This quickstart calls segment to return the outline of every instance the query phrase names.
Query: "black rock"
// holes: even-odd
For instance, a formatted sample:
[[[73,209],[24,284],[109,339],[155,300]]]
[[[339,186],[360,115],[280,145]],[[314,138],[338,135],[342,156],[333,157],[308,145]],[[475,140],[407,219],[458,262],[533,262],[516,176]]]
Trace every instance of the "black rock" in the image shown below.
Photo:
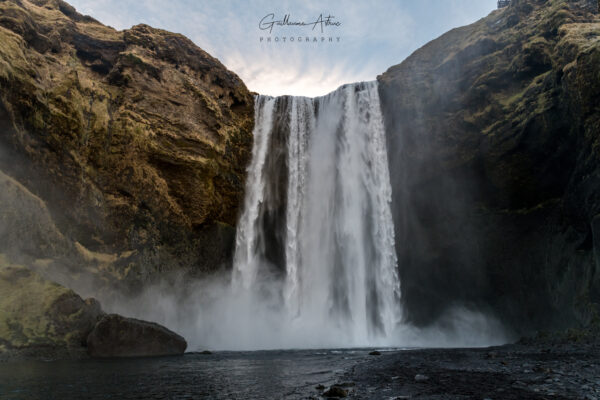
[[[346,390],[339,386],[332,386],[329,390],[324,393],[323,396],[327,397],[338,398],[344,398],[348,396],[348,392]]]
[[[95,326],[87,338],[88,354],[93,357],[103,358],[118,357],[134,357],[179,355],[183,354],[187,346],[185,339],[179,335],[158,324],[131,318],[127,318],[114,314],[110,314],[103,317]]]

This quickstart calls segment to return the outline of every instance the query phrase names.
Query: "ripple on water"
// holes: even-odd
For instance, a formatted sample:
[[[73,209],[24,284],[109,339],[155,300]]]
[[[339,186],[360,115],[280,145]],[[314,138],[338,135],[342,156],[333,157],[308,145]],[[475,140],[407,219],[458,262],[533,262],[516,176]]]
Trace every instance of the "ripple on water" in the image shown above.
[[[195,399],[221,399],[242,398],[247,399],[280,398],[299,399],[315,393],[315,386],[320,384],[327,385],[334,383],[340,374],[365,358],[368,351],[358,350],[308,351],[221,352],[210,355],[188,354],[182,357],[172,357],[145,359],[65,361],[47,362],[21,362],[0,364],[0,398],[14,400],[55,399],[59,400],[100,399],[136,399],[142,398]]]

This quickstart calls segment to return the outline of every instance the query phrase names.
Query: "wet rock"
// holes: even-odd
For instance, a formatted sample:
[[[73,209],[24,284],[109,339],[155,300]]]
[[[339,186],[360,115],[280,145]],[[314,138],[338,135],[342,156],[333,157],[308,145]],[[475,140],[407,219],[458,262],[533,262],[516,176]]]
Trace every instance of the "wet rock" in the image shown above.
[[[201,352],[200,353],[200,354],[205,355],[209,355],[214,354],[211,351],[205,350]]]
[[[339,386],[332,386],[329,390],[324,393],[323,396],[327,397],[336,398],[344,398],[348,396],[348,391]]]
[[[103,317],[96,325],[87,338],[88,352],[90,356],[99,358],[120,357],[134,357],[179,355],[183,354],[187,346],[185,339],[179,335],[158,324],[131,318],[127,318],[114,314]]]
[[[398,244],[410,239],[412,246],[398,246],[398,258],[402,260],[402,296],[407,319],[418,325],[427,325],[445,313],[448,302],[473,303],[488,309],[519,334],[543,328],[586,325],[600,296],[600,280],[595,272],[600,259],[600,219],[595,218],[600,212],[600,157],[594,150],[600,143],[600,112],[597,107],[600,90],[600,56],[598,16],[589,12],[589,0],[521,1],[529,7],[527,14],[520,6],[497,11],[471,25],[455,29],[422,47],[401,63],[378,77],[382,110],[385,120],[392,189],[392,208]],[[466,268],[464,258],[478,256],[478,260]],[[577,271],[564,272],[564,265],[578,265]],[[511,19],[519,21],[516,25],[505,23]],[[461,235],[455,235],[457,226],[461,226]],[[412,205],[406,214],[405,204]],[[446,200],[451,192],[452,202]]]
[[[40,275],[24,267],[10,264],[0,253],[0,359],[39,359],[80,358],[85,357],[84,345],[87,336],[103,313],[99,303],[93,299],[84,300],[71,290],[44,278]]]
[[[381,354],[381,352],[377,351],[373,351],[369,353],[369,355],[374,356],[380,356]]]

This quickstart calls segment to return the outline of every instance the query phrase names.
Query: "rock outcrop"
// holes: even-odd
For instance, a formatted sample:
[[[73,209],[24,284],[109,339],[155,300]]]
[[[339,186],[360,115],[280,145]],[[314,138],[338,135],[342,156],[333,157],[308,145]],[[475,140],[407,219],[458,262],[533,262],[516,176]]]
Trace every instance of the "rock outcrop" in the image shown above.
[[[128,318],[113,314],[108,315],[103,312],[99,302],[92,298],[84,300],[76,293],[54,282],[45,279],[39,274],[27,268],[9,263],[4,255],[0,254],[0,361],[20,359],[76,359],[90,357],[141,357],[183,354],[187,346],[185,339],[164,327],[155,323]]]
[[[253,117],[253,98],[239,78],[183,36],[142,25],[123,31],[117,31],[77,12],[62,0],[0,0],[0,170],[43,202],[59,234],[70,243],[93,253],[112,254],[111,274],[139,286],[158,275],[175,270],[199,274],[217,269],[230,261],[235,222],[244,187],[245,169],[251,152]],[[42,249],[31,255],[33,259],[53,258]],[[11,253],[11,243],[0,243],[0,252]]]
[[[99,303],[93,299],[84,300],[71,290],[42,278],[39,274],[21,266],[11,265],[0,254],[0,360],[8,358],[78,358],[85,357],[87,336],[95,326],[102,313]]]
[[[455,29],[424,46],[403,62],[378,77],[387,133],[393,194],[393,203],[403,294],[408,319],[423,326],[431,322],[457,302],[493,312],[518,333],[588,323],[597,312],[600,301],[600,200],[600,20],[595,0],[561,0],[557,1],[513,0],[511,5],[471,25]]]
[[[187,344],[184,338],[158,324],[130,318],[126,318],[113,314],[103,316],[98,322],[87,338],[88,352],[90,356],[99,358],[179,355],[184,354]]]

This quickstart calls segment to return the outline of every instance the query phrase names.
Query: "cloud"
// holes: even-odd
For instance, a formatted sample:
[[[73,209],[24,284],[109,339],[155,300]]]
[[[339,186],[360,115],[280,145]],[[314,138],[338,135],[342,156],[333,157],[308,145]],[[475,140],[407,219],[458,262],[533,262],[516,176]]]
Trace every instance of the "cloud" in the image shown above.
[[[473,22],[489,13],[495,6],[495,0],[367,0],[359,2],[349,0],[327,1],[305,0],[258,0],[250,3],[244,0],[214,1],[172,0],[167,7],[163,1],[155,0],[134,1],[124,0],[70,0],[79,11],[118,29],[126,29],[138,23],[145,23],[160,28],[184,34],[240,76],[251,90],[262,94],[279,95],[285,94],[314,96],[326,94],[345,83],[373,79],[388,68],[400,62],[418,48],[451,28]],[[266,37],[265,31],[259,30],[258,23],[267,13],[274,13],[279,20],[286,14],[291,14],[293,20],[313,21],[321,14],[330,14],[343,24],[339,27],[328,27],[325,33],[316,35],[308,28],[276,27],[271,36],[278,36],[280,41],[268,43],[259,41],[261,36]],[[290,36],[307,36],[342,38],[340,42],[308,43],[288,40]],[[280,40],[285,36],[286,42]]]

